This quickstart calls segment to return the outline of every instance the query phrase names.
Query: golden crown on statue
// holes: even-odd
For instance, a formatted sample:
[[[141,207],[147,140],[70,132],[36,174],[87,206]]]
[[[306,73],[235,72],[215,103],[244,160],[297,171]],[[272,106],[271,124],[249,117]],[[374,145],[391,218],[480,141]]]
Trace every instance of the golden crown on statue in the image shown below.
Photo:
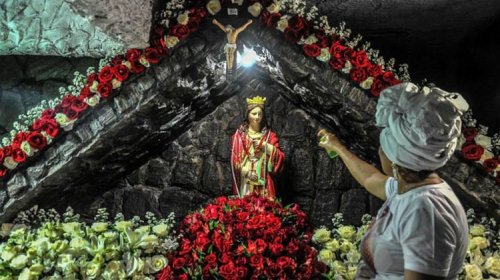
[[[264,105],[266,101],[266,99],[265,97],[257,96],[253,98],[247,98],[247,105],[254,105],[252,104],[259,105]]]

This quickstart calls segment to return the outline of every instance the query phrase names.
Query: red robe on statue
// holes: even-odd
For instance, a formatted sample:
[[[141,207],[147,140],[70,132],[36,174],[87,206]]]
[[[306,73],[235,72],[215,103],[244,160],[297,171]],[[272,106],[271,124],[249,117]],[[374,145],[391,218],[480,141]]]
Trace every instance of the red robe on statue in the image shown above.
[[[231,160],[233,192],[238,196],[242,197],[253,192],[255,192],[273,199],[276,197],[274,175],[282,170],[284,165],[284,153],[280,150],[278,137],[272,130],[265,130],[259,140],[256,148],[254,142],[257,139],[251,139],[241,126],[231,137],[232,148],[231,149]]]

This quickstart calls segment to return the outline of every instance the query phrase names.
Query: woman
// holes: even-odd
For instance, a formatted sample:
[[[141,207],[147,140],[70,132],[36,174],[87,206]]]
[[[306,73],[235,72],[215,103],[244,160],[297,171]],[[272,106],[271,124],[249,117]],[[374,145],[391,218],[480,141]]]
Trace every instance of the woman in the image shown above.
[[[427,89],[420,91],[413,83],[404,83],[389,88],[383,91],[378,102],[376,117],[377,126],[381,127],[379,155],[383,172],[354,155],[332,134],[322,129],[317,135],[327,139],[319,144],[326,149],[337,152],[355,179],[373,195],[385,201],[373,223],[360,244],[363,260],[358,267],[357,279],[456,279],[462,268],[468,243],[468,225],[463,207],[450,187],[437,175],[436,170],[444,165],[452,155],[455,149],[461,126],[460,115],[469,107],[459,94],[451,94],[437,88]]]
[[[247,100],[247,106],[245,114],[246,119],[243,123],[233,135],[231,139],[232,144],[231,155],[231,162],[233,181],[233,190],[235,194],[241,197],[251,193],[256,193],[274,199],[276,195],[273,176],[283,168],[284,154],[280,149],[278,139],[275,133],[267,126],[264,108],[266,99],[259,96]]]

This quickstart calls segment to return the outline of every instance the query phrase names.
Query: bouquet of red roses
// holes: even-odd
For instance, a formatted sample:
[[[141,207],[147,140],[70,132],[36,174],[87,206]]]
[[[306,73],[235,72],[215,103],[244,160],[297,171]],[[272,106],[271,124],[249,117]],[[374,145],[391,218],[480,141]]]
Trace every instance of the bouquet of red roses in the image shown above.
[[[186,216],[180,227],[182,237],[178,251],[169,257],[169,265],[156,277],[161,280],[177,279],[317,279],[327,271],[327,267],[317,260],[317,252],[311,245],[312,233],[306,221],[306,214],[299,209],[298,205],[294,204],[284,207],[278,202],[254,195],[250,195],[243,198],[230,199],[226,197],[220,197],[197,211]]]

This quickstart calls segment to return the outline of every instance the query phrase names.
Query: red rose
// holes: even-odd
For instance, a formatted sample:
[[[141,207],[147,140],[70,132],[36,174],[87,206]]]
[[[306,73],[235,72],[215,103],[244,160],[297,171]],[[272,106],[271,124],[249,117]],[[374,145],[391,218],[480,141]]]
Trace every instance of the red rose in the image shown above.
[[[484,148],[481,146],[474,143],[470,143],[462,146],[462,148],[461,152],[465,159],[472,160],[476,161],[479,160],[484,152]]]
[[[238,212],[237,214],[236,212],[236,217],[238,221],[244,222],[248,220],[249,219],[250,213],[246,212]]]
[[[330,41],[326,35],[323,30],[316,30],[315,34],[314,34],[315,36],[318,40],[317,44],[322,48],[327,48],[329,45],[329,41]]]
[[[78,118],[79,115],[80,114],[71,108],[67,108],[63,110],[63,113],[71,120],[76,120],[74,119]]]
[[[50,119],[54,118],[56,114],[54,110],[50,109],[45,109],[42,113],[41,117],[44,118],[50,118]]]
[[[182,257],[178,257],[174,259],[173,265],[172,265],[175,270],[179,270],[183,268],[186,263],[186,259]]]
[[[27,157],[27,155],[24,151],[19,148],[14,148],[12,151],[12,157],[17,163],[21,163],[25,161]]]
[[[371,87],[371,94],[376,97],[380,96],[380,93],[389,86],[389,84],[377,78],[376,78],[372,84]]]
[[[98,77],[100,83],[106,83],[111,81],[114,77],[112,69],[112,67],[108,66],[104,66],[99,73]]]
[[[204,212],[207,218],[211,220],[215,220],[218,219],[220,208],[219,206],[212,205],[208,205],[204,210]]]
[[[138,61],[133,61],[135,62],[131,62],[131,72],[137,74],[143,72],[145,70],[145,66],[143,65]]]
[[[267,271],[266,269],[266,274],[268,274],[269,278],[275,278],[279,276],[283,273],[283,271],[282,267],[275,263],[270,263],[268,266]]]
[[[129,69],[124,65],[122,64],[118,64],[120,65],[115,65],[112,69],[112,71],[117,80],[121,82],[125,81],[128,77],[129,73]]]
[[[266,26],[272,28],[276,28],[277,24],[277,23],[281,18],[281,14],[279,13],[273,13],[269,15],[265,23]]]
[[[162,25],[157,25],[153,30],[154,34],[159,37],[162,37],[164,35],[165,31],[165,27]]]
[[[12,147],[15,149],[20,147],[23,141],[25,141],[28,135],[28,133],[26,132],[20,131],[22,132],[18,132],[12,141]]]
[[[284,246],[282,244],[278,243],[271,243],[269,246],[269,248],[272,254],[276,255],[274,256],[279,256],[283,251],[284,250]]]
[[[343,52],[348,48],[344,46],[339,42],[337,41],[333,43],[329,50],[331,55],[335,57],[339,57],[342,56]]]
[[[354,58],[355,54],[355,50],[350,47],[347,47],[342,53],[343,58],[347,61],[348,60],[352,60]]]
[[[247,258],[245,256],[241,256],[243,257],[238,258],[235,263],[238,266],[245,266],[247,263]]]
[[[203,21],[203,20],[201,17],[193,15],[194,16],[190,16],[189,19],[187,26],[189,28],[189,32],[192,33],[198,30],[200,26]]]
[[[112,87],[111,83],[100,83],[97,88],[98,92],[99,92],[101,97],[104,98],[108,98],[112,91]]]
[[[321,53],[321,49],[318,45],[314,44],[305,44],[303,48],[305,54],[310,57],[316,57],[320,55]]]
[[[93,82],[98,80],[98,76],[97,73],[91,73],[87,78],[87,85],[92,85]]]
[[[180,40],[182,40],[186,38],[190,33],[189,33],[190,31],[188,27],[184,25],[178,24],[171,28],[171,33],[172,35],[177,37]]]
[[[287,27],[284,31],[285,37],[291,42],[295,44],[299,41],[301,36],[298,31],[295,30],[289,27]]]
[[[381,66],[377,64],[370,64],[367,69],[368,71],[369,76],[376,78],[382,74],[383,70]]]
[[[44,129],[45,131],[50,137],[55,138],[59,133],[59,126],[55,120],[53,119],[46,119],[44,124],[45,128]]]
[[[212,266],[216,265],[217,260],[217,256],[213,253],[206,255],[204,259],[206,263]]]
[[[180,280],[188,280],[189,279],[188,275],[184,273],[184,274],[179,275],[178,278]]]
[[[270,16],[270,15],[269,11],[265,10],[263,10],[260,15],[259,18],[262,24],[265,25],[266,25],[267,21]]]
[[[237,279],[236,276],[236,270],[233,262],[228,262],[230,263],[220,266],[219,271],[221,277],[225,279]]]
[[[237,274],[236,272],[237,279],[245,279],[246,276],[248,272],[248,269],[245,267],[238,267],[237,270]]]
[[[267,247],[267,243],[262,239],[256,239],[254,245],[255,243],[256,248],[256,252],[260,254],[263,254]]]
[[[338,58],[332,57],[329,61],[329,63],[330,67],[336,70],[339,70],[343,69],[345,64],[345,60],[342,58]]]
[[[94,95],[94,93],[92,93],[87,85],[85,85],[80,92],[80,95],[79,96],[84,99],[87,98],[88,98]]]
[[[395,77],[394,73],[387,71],[389,72],[384,72],[382,75],[382,79],[390,85],[390,86],[393,85],[399,84],[401,81],[400,81]]]
[[[189,9],[188,13],[190,17],[195,16],[202,18],[206,17],[207,13],[205,9],[201,8],[198,8],[194,7],[190,9]]]
[[[295,15],[288,20],[288,27],[298,32],[299,32],[305,28],[306,24],[306,23],[305,19],[297,15]]]
[[[111,65],[115,66],[117,65],[121,65],[122,63],[125,59],[125,57],[123,55],[119,54],[120,55],[116,55],[111,61]]]
[[[255,268],[257,270],[261,270],[264,266],[263,258],[262,255],[258,254],[256,254],[251,256],[249,262],[251,267]]]
[[[248,229],[258,229],[262,227],[263,225],[263,221],[261,216],[259,215],[257,215],[253,217],[248,221],[247,226]]]
[[[351,63],[357,68],[364,68],[368,67],[370,62],[366,53],[364,50],[360,50],[362,51],[354,52],[354,56],[351,60]]]
[[[354,82],[359,84],[365,80],[366,80],[367,76],[367,72],[362,68],[352,68],[350,71],[350,77],[353,81]]]
[[[2,148],[0,148],[0,167],[3,163],[3,161],[5,157],[4,149]]]
[[[70,108],[74,101],[75,99],[76,101],[77,97],[72,95],[65,95],[61,101],[61,104],[62,108]]]
[[[0,166],[0,178],[4,177],[6,174],[8,170],[4,167],[2,166]]]
[[[156,64],[158,63],[160,59],[159,54],[157,48],[153,48],[149,47],[145,49],[145,55],[146,59],[149,63]]]
[[[128,50],[127,51],[125,56],[127,61],[132,62],[138,61],[139,60],[142,53],[140,50],[133,48]]]
[[[58,113],[62,113],[63,109],[64,109],[62,105],[61,104],[57,104],[54,108],[54,110],[56,114]]]
[[[196,250],[203,251],[205,248],[210,242],[210,240],[203,234],[198,234],[198,236],[194,243],[194,247]]]
[[[287,250],[290,255],[292,255],[296,253],[299,249],[299,243],[296,239],[292,239],[294,240],[290,241],[287,247]]]
[[[47,139],[41,133],[37,132],[32,132],[27,136],[27,140],[31,147],[32,147],[35,149],[40,150],[46,147],[47,143]]]
[[[78,113],[80,113],[84,111],[89,108],[88,104],[79,99],[75,99],[72,104],[70,108],[71,109]]]
[[[488,159],[483,162],[483,166],[488,173],[493,172],[499,164],[499,163],[495,158],[491,158],[489,159]]]
[[[478,132],[478,130],[474,127],[467,127],[463,129],[462,132],[467,142],[469,142],[473,141],[476,136],[477,136]]]
[[[233,258],[231,254],[227,253],[223,253],[221,259],[220,257],[220,262],[224,264],[228,264],[228,263],[232,262]]]
[[[181,243],[181,245],[178,251],[179,255],[185,255],[190,253],[192,248],[191,244],[189,240],[184,238]]]

